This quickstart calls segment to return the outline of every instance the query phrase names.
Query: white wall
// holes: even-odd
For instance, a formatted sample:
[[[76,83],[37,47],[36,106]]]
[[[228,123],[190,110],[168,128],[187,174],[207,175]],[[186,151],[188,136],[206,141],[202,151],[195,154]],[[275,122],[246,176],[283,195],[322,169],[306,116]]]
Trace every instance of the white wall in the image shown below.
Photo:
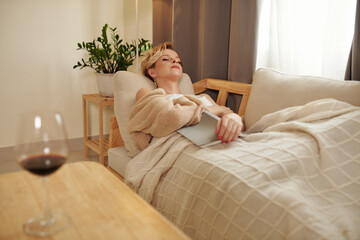
[[[138,38],[143,38],[152,42],[152,0],[138,0],[138,22],[139,20],[138,27]],[[135,0],[124,0],[124,23],[126,27],[124,29],[125,40],[129,42],[136,39],[136,7]],[[136,65],[138,64],[134,60],[134,64],[128,68],[128,71],[137,72]],[[140,60],[141,62],[141,57]]]
[[[71,67],[86,54],[77,50],[76,42],[90,41],[100,35],[102,26],[107,23],[112,27],[118,27],[119,33],[122,38],[129,40],[126,34],[127,30],[125,7],[130,8],[132,2],[135,10],[135,0],[63,0],[59,1],[47,0],[0,0],[0,120],[0,147],[11,146],[15,144],[18,117],[21,112],[35,110],[58,110],[62,113],[66,123],[69,138],[78,138],[83,136],[82,102],[80,97],[85,93],[96,93],[97,89],[93,70],[75,70]],[[139,5],[150,7],[146,8],[139,8],[140,15],[147,16],[147,20],[141,19],[140,25],[145,26],[147,30],[152,28],[151,17],[151,0],[139,0]],[[98,131],[98,109],[92,103],[89,109],[91,115],[90,134],[96,135]],[[106,121],[106,130],[113,110],[108,109],[105,113],[104,121]],[[140,30],[140,36],[152,40],[151,30],[143,33]]]
[[[152,39],[152,0],[138,0],[138,4],[139,32],[139,38]],[[124,28],[126,40],[130,41],[136,38],[136,18],[135,0],[124,0],[124,22],[126,27]]]

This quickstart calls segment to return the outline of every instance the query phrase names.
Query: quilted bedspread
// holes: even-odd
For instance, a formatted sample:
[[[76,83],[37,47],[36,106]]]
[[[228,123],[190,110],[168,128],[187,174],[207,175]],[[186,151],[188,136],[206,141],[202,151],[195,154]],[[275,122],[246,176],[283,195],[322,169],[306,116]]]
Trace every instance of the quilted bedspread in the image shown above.
[[[267,115],[249,129],[245,137],[229,144],[219,144],[201,149],[177,133],[161,138],[154,138],[151,144],[129,163],[126,170],[125,182],[135,191],[193,239],[360,239],[360,108],[331,99],[324,99],[301,106],[287,109]]]

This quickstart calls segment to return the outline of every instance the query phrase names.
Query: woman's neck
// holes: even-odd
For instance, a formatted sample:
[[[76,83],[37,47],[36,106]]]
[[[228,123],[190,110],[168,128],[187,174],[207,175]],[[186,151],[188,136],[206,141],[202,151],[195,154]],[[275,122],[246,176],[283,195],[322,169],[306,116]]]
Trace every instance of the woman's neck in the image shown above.
[[[159,88],[160,88],[164,89],[167,94],[178,94],[182,93],[180,91],[179,85],[177,81],[158,81],[157,83]]]

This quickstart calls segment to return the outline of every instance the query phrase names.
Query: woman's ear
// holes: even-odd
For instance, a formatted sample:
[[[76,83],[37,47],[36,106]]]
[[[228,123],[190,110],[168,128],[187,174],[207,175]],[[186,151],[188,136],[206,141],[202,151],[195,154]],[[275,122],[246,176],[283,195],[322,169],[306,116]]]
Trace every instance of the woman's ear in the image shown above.
[[[153,68],[149,68],[151,69],[148,69],[148,73],[154,80],[156,76],[156,73],[154,69]]]

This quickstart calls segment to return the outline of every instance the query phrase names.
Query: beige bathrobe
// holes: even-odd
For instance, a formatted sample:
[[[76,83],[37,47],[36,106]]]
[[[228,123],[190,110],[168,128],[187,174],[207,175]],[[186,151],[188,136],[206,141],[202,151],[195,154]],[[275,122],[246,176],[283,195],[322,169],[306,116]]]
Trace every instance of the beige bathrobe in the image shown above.
[[[128,131],[138,147],[141,150],[145,149],[149,144],[153,136],[154,137],[163,137],[172,133],[182,127],[192,125],[197,123],[200,121],[202,112],[206,109],[205,104],[194,96],[185,96],[175,99],[172,101],[167,100],[166,93],[163,89],[159,88],[152,91],[148,94],[142,97],[132,108],[129,118]]]

